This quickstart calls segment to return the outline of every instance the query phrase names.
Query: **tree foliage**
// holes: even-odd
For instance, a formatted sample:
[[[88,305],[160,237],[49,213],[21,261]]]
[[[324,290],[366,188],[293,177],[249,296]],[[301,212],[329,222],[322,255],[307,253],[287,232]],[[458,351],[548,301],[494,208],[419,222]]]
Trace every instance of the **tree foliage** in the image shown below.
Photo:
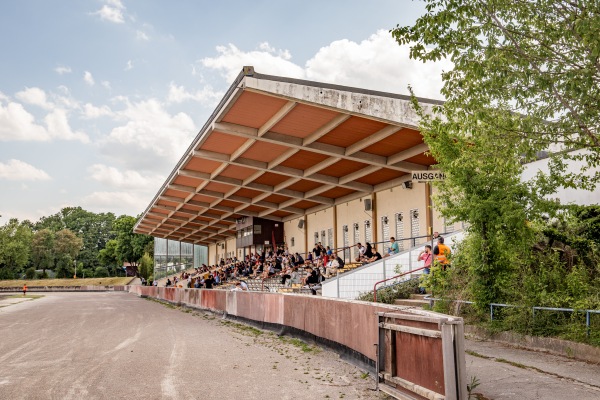
[[[542,0],[538,1],[520,0],[425,0],[427,12],[412,26],[398,27],[391,32],[400,44],[409,44],[411,57],[425,62],[448,58],[454,63],[454,69],[444,72],[442,94],[446,100],[446,104],[435,111],[448,118],[448,125],[466,119],[489,126],[496,132],[495,140],[521,144],[519,150],[522,157],[527,161],[541,151],[585,149],[585,152],[553,152],[552,172],[545,182],[546,190],[557,186],[592,187],[600,177],[598,173],[582,174],[578,171],[569,173],[565,160],[582,159],[586,161],[585,170],[598,166],[600,159],[600,115],[598,105],[600,98],[600,2],[593,1]],[[479,132],[475,123],[470,123],[461,131],[453,132],[459,136],[477,136]]]
[[[145,252],[147,245],[153,241],[152,237],[145,235],[137,234],[133,232],[133,228],[137,220],[135,217],[127,216],[123,215],[116,219],[113,225],[113,227],[116,237],[116,242],[115,254],[120,263],[127,262],[137,271],[138,262],[141,259]]]
[[[600,3],[593,1],[570,2],[557,0],[537,1],[426,0],[426,13],[412,26],[398,27],[391,32],[399,44],[409,44],[411,57],[425,62],[448,58],[454,65],[453,70],[443,72],[442,94],[446,100],[444,105],[422,106],[413,95],[413,104],[421,118],[421,130],[432,155],[448,178],[439,184],[438,203],[444,216],[454,221],[459,220],[469,223],[469,235],[452,263],[467,269],[470,279],[468,288],[482,313],[489,303],[507,301],[519,275],[518,269],[535,261],[532,252],[538,233],[530,224],[544,215],[554,215],[559,205],[545,199],[559,187],[592,188],[600,177],[593,169],[600,162],[600,141],[598,137],[600,86]],[[550,173],[530,182],[521,182],[523,165],[539,156],[540,152],[551,152]],[[586,160],[584,172],[567,170],[569,160]]]
[[[28,264],[31,253],[32,236],[32,232],[28,224],[24,223],[19,223],[18,219],[10,219],[6,225],[0,227],[0,279],[11,279]]]

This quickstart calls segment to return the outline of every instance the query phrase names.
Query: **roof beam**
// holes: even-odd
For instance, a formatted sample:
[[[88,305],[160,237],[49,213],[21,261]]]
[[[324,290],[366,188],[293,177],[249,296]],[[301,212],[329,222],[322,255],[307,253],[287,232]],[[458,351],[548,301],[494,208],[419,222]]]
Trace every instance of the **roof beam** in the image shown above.
[[[351,155],[346,155],[346,148],[328,144],[316,142],[305,144],[306,139],[303,139],[270,131],[259,137],[255,128],[230,123],[216,122],[213,125],[213,130],[231,135],[250,139],[251,138],[266,142],[285,146],[296,149],[309,151],[330,156],[335,156],[346,159],[371,164],[376,164],[383,168],[387,168],[404,172],[409,172],[412,170],[427,170],[426,166],[415,164],[399,166],[387,164],[387,158],[373,154],[358,151]]]
[[[387,157],[387,165],[393,165],[404,160],[429,151],[428,145],[424,143],[419,144],[408,149]]]
[[[333,184],[343,186],[349,189],[367,192],[372,191],[373,186],[357,182],[347,182],[343,184],[339,184],[338,178],[320,174],[312,173],[311,176],[305,176],[305,172],[302,170],[279,165],[270,170],[267,163],[240,157],[235,161],[231,162],[231,164],[252,168],[266,172],[274,172],[294,178],[302,178],[319,183],[326,184]],[[205,150],[197,150],[193,152],[195,157],[203,158],[218,161],[221,153]],[[253,187],[253,183],[249,182],[244,186],[252,188]],[[332,161],[325,160],[324,165]],[[243,182],[239,182],[241,187]],[[337,158],[335,162],[340,161]]]
[[[352,116],[348,114],[340,114],[332,119],[332,120],[328,122],[314,132],[303,139],[302,144],[307,145],[312,143],[316,141],[337,127],[342,123],[348,119]]]
[[[392,135],[404,128],[398,126],[392,125],[388,125],[380,130],[357,142],[351,145],[346,148],[345,155],[349,156],[354,154],[361,150],[374,144]]]
[[[258,129],[258,136],[262,136],[263,134],[267,132],[274,126],[282,119],[298,104],[294,101],[289,101],[281,108],[265,123]]]

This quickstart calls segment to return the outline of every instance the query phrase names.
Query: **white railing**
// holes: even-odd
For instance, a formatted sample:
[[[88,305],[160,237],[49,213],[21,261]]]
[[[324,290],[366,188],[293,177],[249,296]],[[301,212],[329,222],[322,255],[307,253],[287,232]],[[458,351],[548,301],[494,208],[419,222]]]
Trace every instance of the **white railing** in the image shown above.
[[[423,266],[423,262],[416,259],[427,243],[422,243],[396,255],[388,257],[373,263],[363,266],[339,276],[330,278],[322,283],[322,295],[326,297],[332,297],[348,299],[355,299],[362,293],[371,292],[375,283],[382,280],[392,277],[401,273],[408,272]],[[444,235],[445,243],[452,248],[454,244],[461,241],[464,236],[464,231],[457,231]],[[419,274],[423,271],[416,271],[415,275]],[[390,284],[394,283],[394,280],[387,283]]]

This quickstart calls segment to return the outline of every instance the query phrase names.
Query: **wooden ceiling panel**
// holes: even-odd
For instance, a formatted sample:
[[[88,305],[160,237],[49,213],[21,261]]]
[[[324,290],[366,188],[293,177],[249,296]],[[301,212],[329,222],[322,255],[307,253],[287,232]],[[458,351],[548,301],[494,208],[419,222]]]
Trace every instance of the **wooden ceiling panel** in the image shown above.
[[[415,156],[405,160],[405,161],[414,163],[427,166],[431,166],[437,164],[436,160],[432,157],[428,155],[422,154]]]
[[[288,189],[302,192],[306,192],[319,187],[323,185],[322,183],[311,181],[305,180],[301,180],[292,185],[288,187]]]
[[[271,131],[297,137],[304,138],[312,133],[340,114],[340,113],[326,109],[303,104],[297,104],[282,120],[272,127]]]
[[[303,150],[300,150],[285,161],[281,163],[282,166],[304,170],[329,158],[329,155],[320,154]]]
[[[344,176],[364,168],[369,165],[364,163],[348,160],[343,159],[320,171],[321,174],[332,176],[339,178],[339,177]]]
[[[225,193],[229,192],[233,187],[234,186],[218,182],[209,182],[205,187],[206,190],[217,191],[215,192]]]
[[[320,203],[313,202],[308,200],[299,200],[298,202],[293,204],[292,206],[295,207],[300,208],[305,210],[312,207],[319,205]]]
[[[419,144],[423,143],[422,135],[417,131],[409,129],[403,129],[398,132],[362,150],[365,152],[375,154],[387,157],[410,148]]]
[[[215,198],[210,196],[202,195],[201,193],[199,194],[195,194],[192,199],[193,200],[206,203],[210,203],[215,200]]]
[[[186,163],[183,169],[187,169],[189,170],[207,173],[211,173],[219,167],[222,163],[217,161],[207,160],[202,158],[196,157],[191,157],[190,161]]]
[[[204,181],[200,179],[190,177],[181,175],[178,175],[173,181],[172,183],[193,187],[197,187]]]
[[[279,217],[284,218],[291,215],[293,213],[282,210],[276,210],[269,215],[271,215]],[[264,217],[268,219],[269,216]]]
[[[319,142],[337,146],[346,147],[363,139],[387,126],[385,123],[364,118],[353,116],[344,122],[317,141]]]
[[[365,183],[371,185],[375,185],[397,178],[398,178],[408,174],[404,172],[386,169],[381,169],[374,173],[365,176],[356,180],[358,182]]]
[[[203,143],[200,148],[201,149],[229,155],[239,148],[246,140],[246,139],[214,131],[207,138]]]
[[[273,194],[264,199],[264,201],[271,202],[279,204],[290,199],[289,197],[281,195],[275,194]]]
[[[274,186],[287,180],[292,178],[283,175],[267,172],[261,176],[254,181],[256,183],[272,186]]]
[[[355,192],[354,190],[344,188],[340,187],[336,187],[322,193],[321,196],[327,197],[329,198],[336,199]]]
[[[235,165],[228,165],[219,175],[240,180],[243,180],[247,178],[252,175],[256,171],[253,169]]]
[[[263,162],[267,163],[271,161],[288,150],[288,147],[281,145],[271,143],[261,142],[257,141],[247,150],[243,153],[241,157]]]
[[[254,128],[258,128],[265,124],[269,119],[287,103],[287,100],[248,91],[244,91],[239,97],[235,103],[223,118],[222,121],[247,126]]]
[[[181,203],[169,201],[162,199],[159,198],[158,203],[156,204],[163,205],[170,207],[176,207]]]
[[[164,195],[169,196],[181,198],[182,200],[190,194],[190,193],[172,189],[167,189],[164,193]]]
[[[253,198],[261,194],[262,192],[256,190],[245,188],[240,188],[239,190],[235,192],[235,195],[243,197],[252,198]]]

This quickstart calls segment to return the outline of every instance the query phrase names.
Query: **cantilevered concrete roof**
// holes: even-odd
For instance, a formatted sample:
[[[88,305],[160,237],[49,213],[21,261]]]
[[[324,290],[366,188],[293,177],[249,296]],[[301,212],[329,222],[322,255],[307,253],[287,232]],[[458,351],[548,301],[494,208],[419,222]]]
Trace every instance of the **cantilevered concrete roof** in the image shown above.
[[[418,129],[418,119],[407,96],[267,75],[256,73],[252,67],[245,67],[175,167],[134,228],[134,232],[192,243],[211,244],[235,235],[235,220],[244,216],[256,216],[279,221],[286,221],[398,185],[409,179],[409,171],[426,170],[435,161],[424,153],[428,150]],[[419,99],[426,108],[441,103],[435,100]]]

